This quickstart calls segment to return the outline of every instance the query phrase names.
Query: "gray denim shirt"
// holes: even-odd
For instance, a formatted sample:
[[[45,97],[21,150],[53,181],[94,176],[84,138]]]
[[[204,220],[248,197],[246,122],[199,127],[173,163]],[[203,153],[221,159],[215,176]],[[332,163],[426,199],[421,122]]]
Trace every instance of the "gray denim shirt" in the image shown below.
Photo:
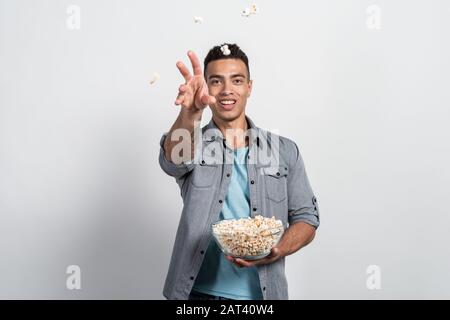
[[[183,206],[163,293],[167,299],[187,299],[192,288],[210,241],[214,241],[211,232],[211,224],[217,221],[226,196],[232,172],[232,160],[233,152],[212,119],[207,126],[202,128],[192,161],[185,163],[175,164],[165,158],[164,143],[167,133],[162,136],[160,143],[159,163],[164,172],[175,179],[180,188]],[[297,146],[292,140],[269,132],[256,127],[250,118],[246,117],[249,128],[249,152],[247,168],[249,185],[251,214],[280,219],[286,227],[291,224],[302,221],[317,228],[319,224],[319,212],[317,202],[306,174],[305,167]],[[288,288],[285,272],[285,257],[271,264],[257,266],[264,299],[288,299]]]

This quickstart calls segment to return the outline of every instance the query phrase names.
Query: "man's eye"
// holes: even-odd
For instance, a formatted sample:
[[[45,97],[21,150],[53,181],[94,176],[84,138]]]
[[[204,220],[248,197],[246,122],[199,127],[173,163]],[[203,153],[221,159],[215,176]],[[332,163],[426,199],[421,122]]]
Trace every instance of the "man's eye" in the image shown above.
[[[219,80],[211,80],[211,82],[210,83],[214,85],[217,84],[221,83],[220,82]]]
[[[242,84],[243,80],[242,82],[242,79],[236,79],[234,80],[235,84]]]

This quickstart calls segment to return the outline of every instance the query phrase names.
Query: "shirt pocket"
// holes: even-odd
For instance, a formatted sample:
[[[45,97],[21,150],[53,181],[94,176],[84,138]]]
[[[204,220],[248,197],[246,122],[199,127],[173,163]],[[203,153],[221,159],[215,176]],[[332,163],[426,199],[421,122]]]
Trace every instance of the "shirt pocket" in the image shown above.
[[[203,188],[207,188],[212,186],[216,178],[218,165],[214,163],[209,163],[202,160],[195,168],[193,171],[193,174],[191,178],[191,182],[194,187]]]
[[[287,166],[281,165],[279,166],[275,166],[262,168],[262,174],[266,189],[266,197],[271,200],[278,203],[286,199],[287,197],[287,180],[288,170]]]

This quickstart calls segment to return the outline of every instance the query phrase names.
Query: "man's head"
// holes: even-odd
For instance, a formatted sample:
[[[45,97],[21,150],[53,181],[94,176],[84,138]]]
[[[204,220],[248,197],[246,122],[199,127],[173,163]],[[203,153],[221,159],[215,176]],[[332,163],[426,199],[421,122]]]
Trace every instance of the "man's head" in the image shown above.
[[[210,105],[213,115],[224,121],[232,121],[244,115],[248,96],[250,96],[252,88],[252,82],[250,78],[248,59],[245,53],[235,44],[226,44],[213,47],[208,53],[204,61],[204,72],[205,80],[208,86],[209,94],[215,97],[217,101],[215,105]]]

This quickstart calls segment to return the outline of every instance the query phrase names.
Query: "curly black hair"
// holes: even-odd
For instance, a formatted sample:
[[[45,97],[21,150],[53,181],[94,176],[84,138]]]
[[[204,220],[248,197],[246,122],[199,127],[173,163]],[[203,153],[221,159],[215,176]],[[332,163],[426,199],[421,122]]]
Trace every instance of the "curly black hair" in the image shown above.
[[[221,59],[239,59],[244,62],[247,68],[248,76],[248,80],[250,80],[250,74],[248,58],[247,56],[241,49],[237,44],[224,43],[224,44],[213,47],[208,53],[204,60],[204,75],[206,79],[206,69],[208,64],[213,61]],[[227,45],[230,52],[229,56],[224,54],[221,49],[223,45]]]

